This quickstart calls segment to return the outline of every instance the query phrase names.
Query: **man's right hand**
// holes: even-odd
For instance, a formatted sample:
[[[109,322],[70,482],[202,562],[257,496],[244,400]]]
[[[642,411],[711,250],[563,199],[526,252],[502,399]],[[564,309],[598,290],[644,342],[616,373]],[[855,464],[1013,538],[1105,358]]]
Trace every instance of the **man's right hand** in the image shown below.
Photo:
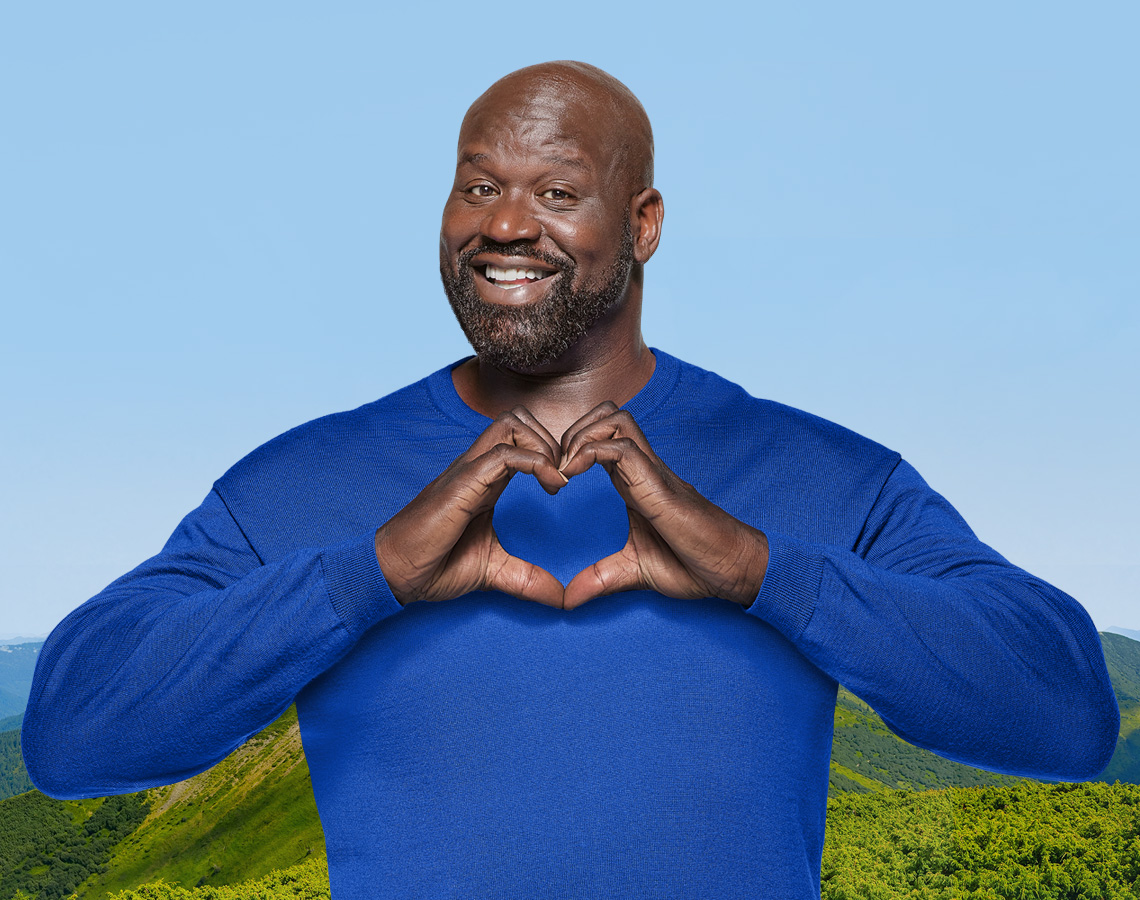
[[[497,590],[519,598],[561,608],[563,604],[563,585],[546,570],[509,554],[501,545],[491,523],[494,505],[516,471],[533,475],[547,492],[555,495],[568,481],[558,470],[561,452],[560,445],[525,407],[519,406],[497,418],[463,454],[375,533],[375,548],[379,565],[393,594],[400,603],[448,600],[472,591]]]

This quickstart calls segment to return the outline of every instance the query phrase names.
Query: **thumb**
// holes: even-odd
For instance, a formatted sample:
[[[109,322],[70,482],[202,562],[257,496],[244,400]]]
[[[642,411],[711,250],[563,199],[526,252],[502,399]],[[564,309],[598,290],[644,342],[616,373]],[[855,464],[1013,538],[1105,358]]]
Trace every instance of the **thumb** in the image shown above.
[[[486,588],[506,593],[519,599],[536,602],[556,608],[563,608],[564,586],[545,569],[510,555],[497,541],[487,568]]]
[[[624,591],[647,587],[640,573],[640,569],[628,546],[620,551],[602,559],[579,572],[565,588],[563,604],[564,609],[573,609],[597,597]]]

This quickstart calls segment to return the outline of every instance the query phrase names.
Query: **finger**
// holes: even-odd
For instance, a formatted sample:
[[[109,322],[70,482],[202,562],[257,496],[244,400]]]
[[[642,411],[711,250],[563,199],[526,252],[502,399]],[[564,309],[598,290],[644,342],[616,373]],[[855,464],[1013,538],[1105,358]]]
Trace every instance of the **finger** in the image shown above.
[[[570,441],[579,431],[607,418],[619,411],[619,407],[614,402],[606,400],[599,404],[578,419],[566,429],[562,437],[561,446],[564,455]]]
[[[602,559],[579,572],[565,588],[563,603],[565,609],[573,609],[595,598],[623,591],[639,589],[647,587],[642,578],[637,564],[630,554],[627,548]]]
[[[473,486],[478,486],[478,500],[471,508],[472,512],[486,508],[486,503],[495,503],[513,475],[519,472],[533,475],[548,493],[554,494],[567,483],[567,479],[548,456],[538,451],[501,443],[469,463],[465,471],[458,473],[459,478],[467,476]]]
[[[563,606],[563,586],[552,574],[541,568],[507,553],[497,541],[489,561],[486,585],[487,589],[501,591],[517,598],[559,608]]]
[[[558,443],[544,426],[524,407],[519,406],[497,417],[475,441],[465,456],[472,458],[479,456],[498,444],[508,444],[528,449],[546,456],[557,466],[560,459],[561,451]]]
[[[572,426],[563,437],[560,469],[565,470],[567,464],[580,450],[586,444],[611,438],[628,438],[640,446],[645,454],[651,457],[655,456],[644,434],[631,414],[627,411],[614,408],[612,413],[603,417],[585,421],[591,414],[579,421],[580,427]],[[598,407],[595,411],[602,409]]]
[[[561,452],[560,444],[543,424],[530,412],[528,408],[520,404],[510,411],[517,419],[532,430],[538,437],[544,441],[549,448],[553,458],[558,459]]]
[[[661,490],[664,486],[654,462],[634,440],[626,436],[589,442],[581,446],[570,459],[562,463],[561,472],[568,478],[582,473],[595,464],[602,464],[608,471],[617,489],[628,502],[631,498],[629,491],[647,485],[653,490]]]

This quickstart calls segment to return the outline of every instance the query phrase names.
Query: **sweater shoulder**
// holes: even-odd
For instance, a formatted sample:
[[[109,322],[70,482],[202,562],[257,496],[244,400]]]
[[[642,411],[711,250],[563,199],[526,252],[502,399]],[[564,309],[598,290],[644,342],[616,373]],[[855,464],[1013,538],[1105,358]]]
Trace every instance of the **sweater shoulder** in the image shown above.
[[[404,505],[471,441],[460,423],[447,416],[433,399],[430,376],[357,408],[316,418],[267,441],[236,463],[213,486],[251,545],[263,560],[277,557],[295,547],[326,546],[373,529]]]
[[[402,435],[421,430],[427,419],[440,419],[439,413],[430,401],[426,378],[356,408],[324,415],[296,426],[266,441],[237,462],[218,480],[216,487],[235,488],[243,482],[283,471],[302,472],[324,467],[338,460],[357,456],[364,447],[399,439]]]
[[[710,429],[719,435],[726,430],[744,445],[752,445],[768,454],[793,456],[801,458],[821,456],[862,468],[892,467],[901,459],[897,452],[851,429],[819,416],[779,402],[754,396],[743,387],[713,372],[688,363],[681,363],[677,387],[670,399],[673,420],[685,420],[688,429]]]

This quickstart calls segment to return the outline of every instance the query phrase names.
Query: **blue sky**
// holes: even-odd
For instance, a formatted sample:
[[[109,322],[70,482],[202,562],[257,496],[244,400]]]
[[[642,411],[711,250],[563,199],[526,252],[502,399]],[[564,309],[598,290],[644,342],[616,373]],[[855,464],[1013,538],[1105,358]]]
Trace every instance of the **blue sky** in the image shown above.
[[[663,244],[647,270],[645,333],[649,343],[730,377],[751,391],[828,417],[901,451],[1004,555],[1078,596],[1099,626],[1140,627],[1140,414],[1140,302],[1135,39],[1140,21],[1136,4],[866,4],[758,4],[746,12],[708,3],[663,13],[657,4],[565,4],[532,9],[433,4],[391,12],[374,3],[108,4],[7,4],[0,13],[0,284],[4,428],[0,635],[40,634],[109,581],[152,553],[230,464],[271,436],[311,417],[369,401],[469,352],[439,289],[436,258],[440,210],[450,183],[458,121],[466,107],[495,77],[549,58],[579,58],[611,70],[641,97],[657,130],[657,180],[667,207]]]

